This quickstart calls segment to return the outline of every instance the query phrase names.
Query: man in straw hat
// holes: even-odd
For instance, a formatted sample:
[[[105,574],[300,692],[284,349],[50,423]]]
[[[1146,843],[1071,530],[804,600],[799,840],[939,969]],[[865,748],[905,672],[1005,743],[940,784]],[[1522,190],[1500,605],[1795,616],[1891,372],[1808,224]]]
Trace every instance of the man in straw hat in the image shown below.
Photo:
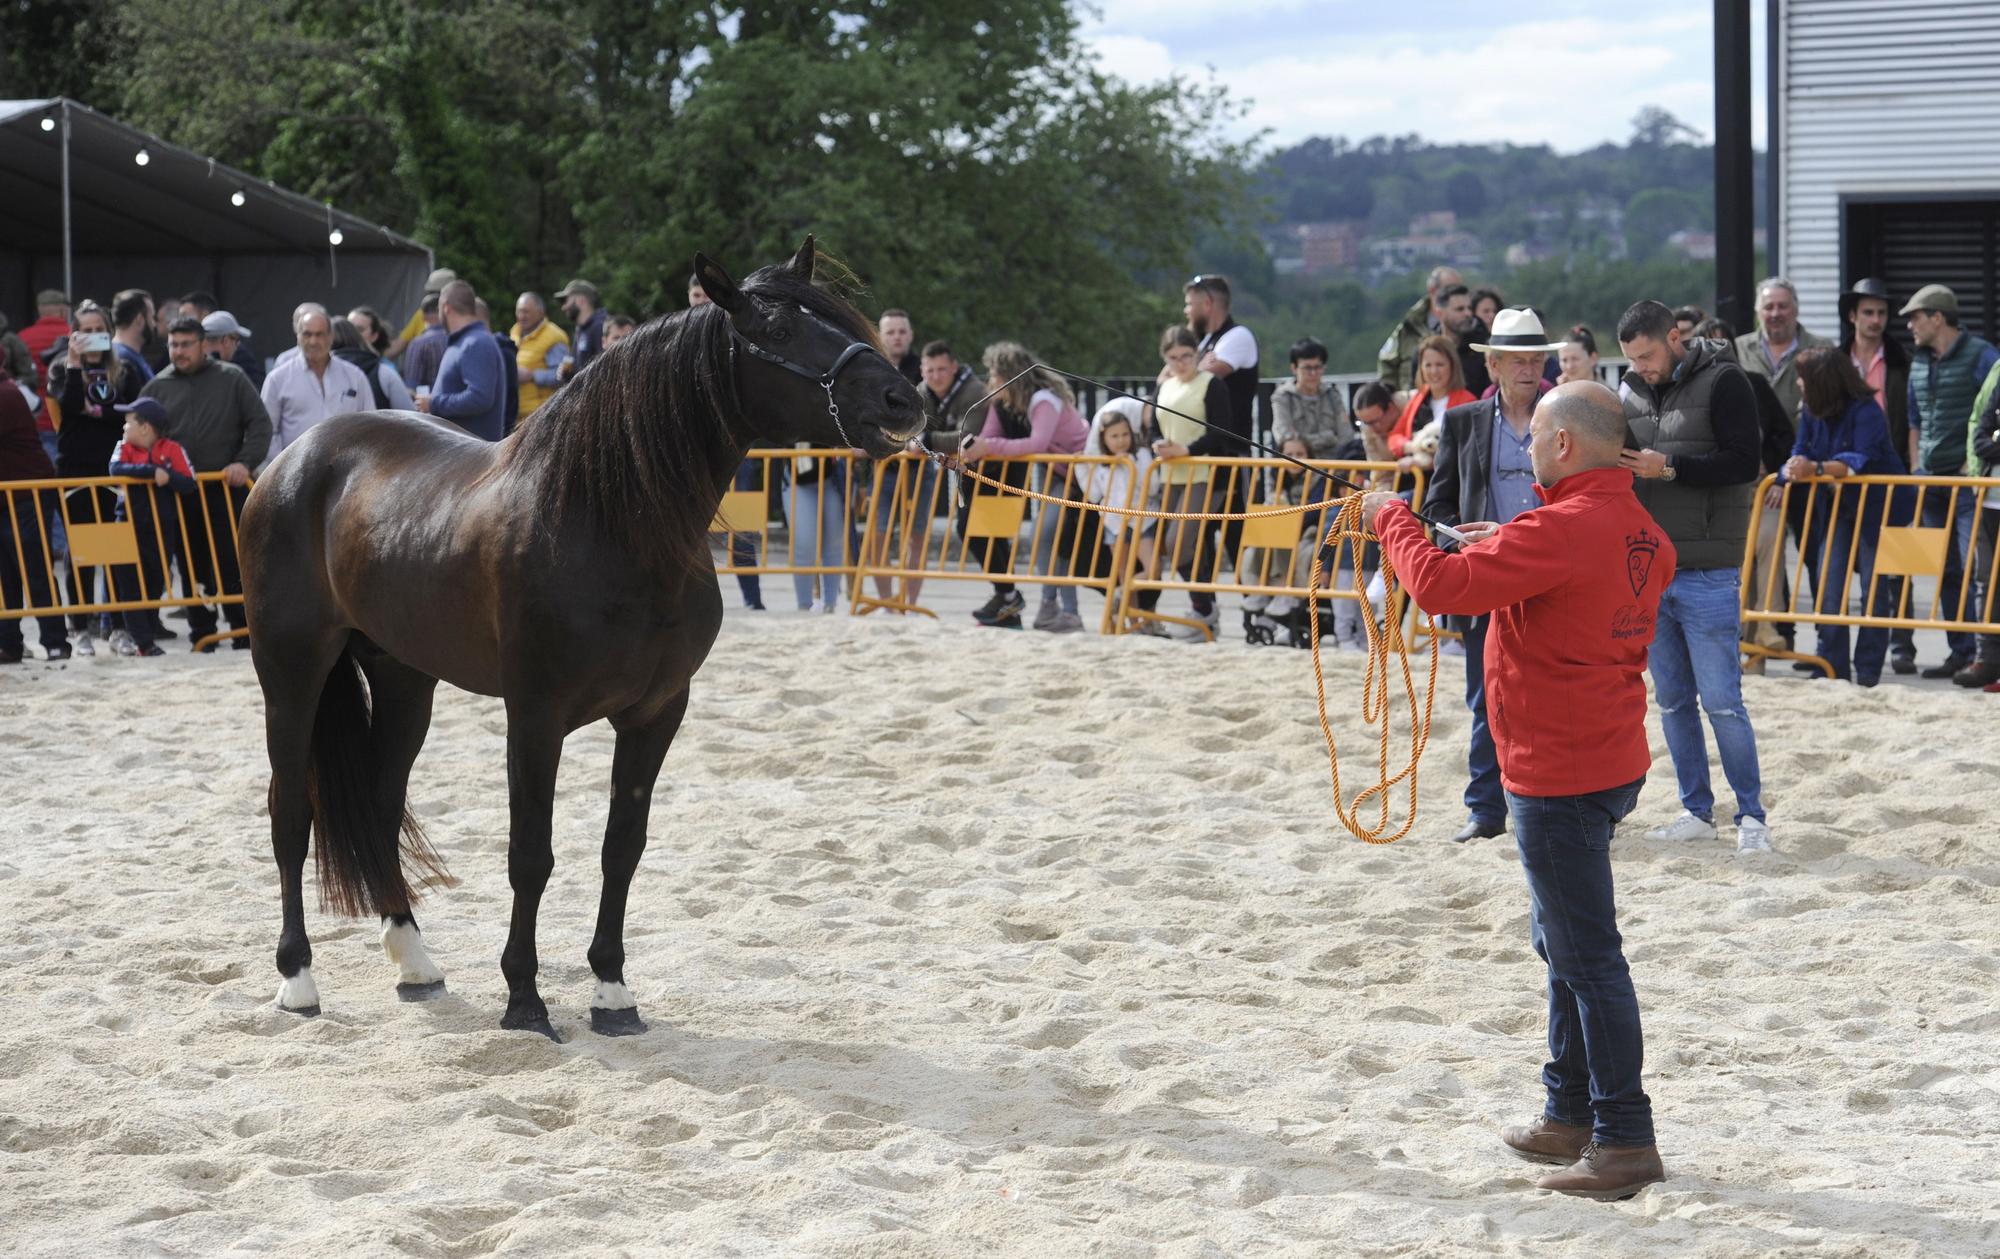
[[[1530,449],[1530,423],[1538,399],[1541,374],[1548,355],[1566,344],[1550,340],[1533,311],[1523,308],[1498,311],[1488,342],[1470,347],[1485,356],[1488,372],[1499,387],[1492,397],[1448,409],[1424,506],[1431,519],[1454,525],[1461,521],[1490,521],[1503,524],[1537,505]],[[1458,842],[1500,835],[1506,828],[1506,806],[1485,697],[1484,654],[1489,617],[1480,615],[1458,621],[1465,649],[1465,695],[1472,718],[1467,761],[1469,780],[1463,796],[1470,818],[1452,838]]]
[[[1610,844],[1615,825],[1632,811],[1650,766],[1644,670],[1661,598],[1675,574],[1676,549],[1635,496],[1632,476],[1620,463],[1626,423],[1617,395],[1596,381],[1577,381],[1554,389],[1534,410],[1529,449],[1536,506],[1506,523],[1460,524],[1470,542],[1456,555],[1440,550],[1396,494],[1371,491],[1361,508],[1406,590],[1429,613],[1492,616],[1484,649],[1499,770],[1531,898],[1531,944],[1547,965],[1549,1059],[1541,1074],[1547,1097],[1540,1118],[1500,1134],[1516,1156],[1563,1166],[1536,1182],[1538,1188],[1599,1199],[1623,1198],[1663,1178],[1649,1099],[1641,1086],[1643,1050],[1639,1009],[1615,916]]]

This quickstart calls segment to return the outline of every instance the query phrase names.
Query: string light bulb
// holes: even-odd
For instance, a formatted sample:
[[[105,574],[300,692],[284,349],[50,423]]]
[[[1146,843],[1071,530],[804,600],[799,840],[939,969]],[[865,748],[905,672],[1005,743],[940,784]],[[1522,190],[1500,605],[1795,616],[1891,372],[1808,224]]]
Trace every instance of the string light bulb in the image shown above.
[[[149,151],[143,147],[134,156],[135,164],[142,167],[147,166],[152,158]]]
[[[328,234],[328,240],[331,245],[338,246],[342,244],[344,240],[344,235],[340,229],[336,227]]]
[[[232,192],[230,197],[230,201],[232,205],[239,208],[245,205],[247,200],[245,190],[239,187]]]
[[[51,115],[45,115],[40,122],[40,127],[43,132],[53,132],[56,128],[56,119]]]

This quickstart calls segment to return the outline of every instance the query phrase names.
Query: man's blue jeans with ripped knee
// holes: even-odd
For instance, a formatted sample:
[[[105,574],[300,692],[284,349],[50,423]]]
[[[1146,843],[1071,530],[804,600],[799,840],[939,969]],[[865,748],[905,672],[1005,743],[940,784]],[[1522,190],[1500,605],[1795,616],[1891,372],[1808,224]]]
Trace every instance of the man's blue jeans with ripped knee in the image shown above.
[[[1724,774],[1736,797],[1735,820],[1765,818],[1754,734],[1743,703],[1739,657],[1740,618],[1739,569],[1715,568],[1678,572],[1661,599],[1655,637],[1650,650],[1649,667],[1683,807],[1696,816],[1712,822],[1714,807],[1702,713],[1713,731]]]

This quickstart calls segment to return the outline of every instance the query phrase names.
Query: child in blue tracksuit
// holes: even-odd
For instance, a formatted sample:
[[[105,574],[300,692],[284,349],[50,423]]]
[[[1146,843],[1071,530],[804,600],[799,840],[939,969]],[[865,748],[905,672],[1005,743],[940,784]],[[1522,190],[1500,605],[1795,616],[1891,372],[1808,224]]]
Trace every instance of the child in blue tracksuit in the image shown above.
[[[147,482],[127,489],[125,512],[135,531],[143,579],[143,591],[130,565],[118,565],[113,571],[114,588],[120,602],[152,597],[164,590],[165,556],[176,557],[185,573],[193,571],[185,551],[180,521],[180,499],[195,494],[197,483],[183,447],[165,436],[168,415],[159,400],[142,396],[130,404],[116,407],[125,417],[122,443],[112,455],[108,474]],[[137,655],[149,657],[165,654],[155,641],[154,619],[149,609],[122,612],[123,626],[134,641]]]

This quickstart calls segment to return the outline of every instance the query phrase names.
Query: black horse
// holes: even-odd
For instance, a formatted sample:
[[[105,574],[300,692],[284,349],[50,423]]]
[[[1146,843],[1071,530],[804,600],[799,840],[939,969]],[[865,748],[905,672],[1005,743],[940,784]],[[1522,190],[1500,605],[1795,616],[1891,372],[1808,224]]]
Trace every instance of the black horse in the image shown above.
[[[882,353],[872,325],[845,298],[814,284],[815,246],[810,236],[789,264],[758,270],[741,285],[699,254],[695,271],[713,304],[651,323],[601,357],[498,445],[408,413],[361,413],[324,421],[287,449],[256,484],[240,520],[242,571],[254,664],[265,696],[273,847],[282,882],[279,1007],[305,1015],[319,1012],[302,901],[302,870],[315,830],[321,901],[339,913],[381,915],[383,949],[400,968],[399,994],[421,1000],[444,990],[410,911],[416,896],[404,864],[427,886],[448,878],[405,806],[408,775],[427,733],[437,680],[505,700],[513,914],[500,964],[511,994],[501,1026],[555,1035],[536,985],[536,912],[552,867],[551,812],[562,743],[571,730],[607,718],[617,732],[599,914],[588,958],[597,979],[591,1027],[611,1036],[645,1029],[623,980],[626,893],[644,847],[652,788],[723,617],[706,536],[731,475],[749,446],[810,442],[889,456],[923,427],[919,397]]]

